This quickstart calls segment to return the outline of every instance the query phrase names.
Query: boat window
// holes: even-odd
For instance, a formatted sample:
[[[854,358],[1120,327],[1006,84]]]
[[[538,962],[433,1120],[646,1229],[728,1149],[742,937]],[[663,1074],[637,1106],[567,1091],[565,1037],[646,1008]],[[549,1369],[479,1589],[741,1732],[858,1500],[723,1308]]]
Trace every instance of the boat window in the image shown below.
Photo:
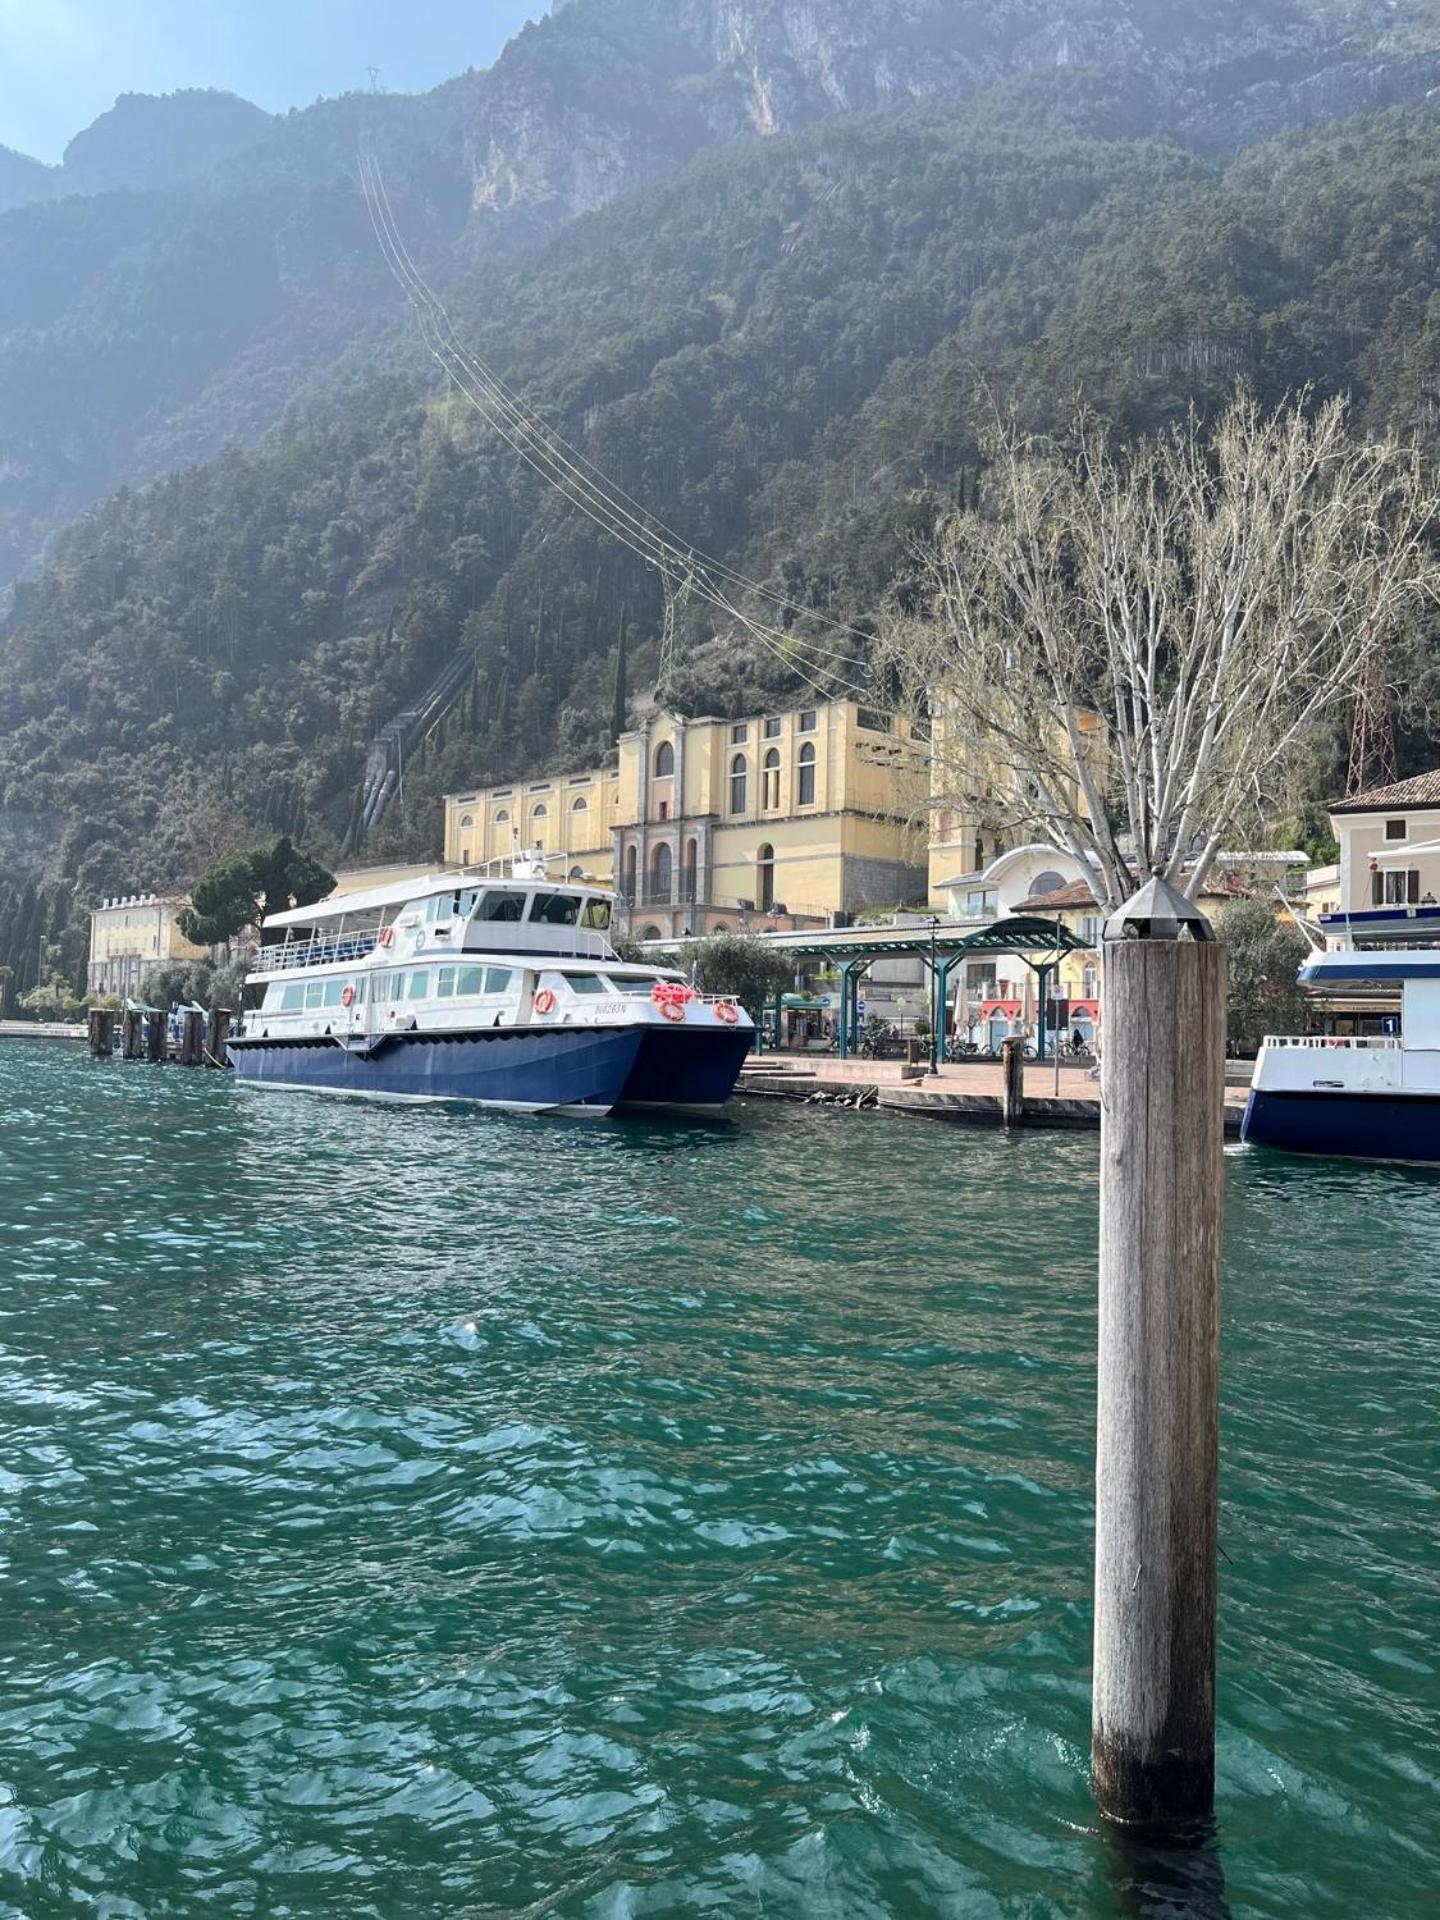
[[[479,895],[474,889],[460,893],[458,901],[458,912],[461,918],[467,919],[473,914]]]
[[[342,998],[345,988],[349,983],[337,979],[324,982],[324,1004],[326,1008],[339,1008],[342,1004]]]
[[[316,1010],[323,1007],[325,986],[324,981],[314,981],[306,984],[305,991],[305,1010]]]
[[[652,992],[653,981],[649,978],[621,977],[612,979],[609,984],[614,991],[624,995],[647,996]]]
[[[530,913],[530,921],[570,927],[576,923],[581,905],[580,897],[573,894],[535,894]]]
[[[572,992],[578,995],[596,995],[605,993],[608,989],[605,982],[599,975],[567,975],[566,981]]]
[[[608,930],[611,924],[612,914],[611,901],[593,899],[586,902],[582,911],[580,924],[587,929],[603,931]]]
[[[295,1012],[303,1010],[304,1002],[304,986],[298,982],[283,987],[280,1009],[285,1012]]]
[[[429,998],[429,987],[430,977],[428,971],[416,971],[409,976],[409,989],[408,996],[411,1001],[422,1000]]]
[[[456,971],[453,967],[443,967],[438,970],[436,985],[436,998],[448,998],[453,996],[455,991]]]
[[[458,997],[479,996],[484,990],[484,969],[480,967],[465,967],[458,970],[455,991]]]
[[[475,918],[483,922],[518,922],[524,917],[525,895],[518,892],[489,891],[483,897]]]
[[[506,969],[491,967],[486,970],[485,992],[492,995],[508,993],[512,988],[513,973]]]

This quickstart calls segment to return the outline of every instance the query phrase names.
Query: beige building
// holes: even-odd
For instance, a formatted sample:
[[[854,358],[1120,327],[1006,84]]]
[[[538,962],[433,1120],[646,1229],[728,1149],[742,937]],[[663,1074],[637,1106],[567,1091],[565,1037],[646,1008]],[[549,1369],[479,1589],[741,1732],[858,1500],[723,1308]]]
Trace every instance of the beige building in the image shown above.
[[[1396,923],[1397,935],[1404,924],[1440,903],[1440,770],[1350,796],[1330,807],[1331,824],[1340,848],[1338,885],[1325,886],[1312,874],[1312,909],[1333,914],[1338,922],[1361,915],[1361,931],[1380,930],[1384,922]],[[1333,935],[1343,930],[1334,925],[1326,930]]]
[[[178,915],[190,904],[185,897],[149,895],[107,900],[92,912],[87,985],[90,992],[135,997],[146,974],[159,966],[180,962],[209,960],[211,951],[187,941],[177,928]]]
[[[613,886],[631,906],[630,927],[640,937],[665,937],[733,928],[754,914],[772,925],[846,918],[871,907],[911,904],[925,896],[924,827],[929,770],[924,728],[845,700],[732,720],[657,713],[646,726],[621,736],[615,766],[448,796],[444,852],[449,863],[477,864],[539,847],[571,876],[589,875]]]

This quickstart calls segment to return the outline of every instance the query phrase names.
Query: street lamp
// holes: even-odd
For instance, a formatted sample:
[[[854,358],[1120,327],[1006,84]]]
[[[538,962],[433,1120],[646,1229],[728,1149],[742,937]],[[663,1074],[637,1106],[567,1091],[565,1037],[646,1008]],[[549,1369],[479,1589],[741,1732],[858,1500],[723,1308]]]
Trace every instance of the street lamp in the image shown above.
[[[930,922],[930,997],[931,1001],[929,1077],[938,1077],[939,1028],[944,1013],[939,1004],[937,946],[938,917],[932,916]]]

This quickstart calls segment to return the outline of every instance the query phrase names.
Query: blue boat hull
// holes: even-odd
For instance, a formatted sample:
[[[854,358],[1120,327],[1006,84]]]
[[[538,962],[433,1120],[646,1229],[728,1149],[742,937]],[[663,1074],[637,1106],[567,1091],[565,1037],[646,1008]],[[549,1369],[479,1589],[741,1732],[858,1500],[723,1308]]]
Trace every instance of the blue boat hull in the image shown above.
[[[646,1031],[640,1026],[611,1029],[494,1030],[456,1035],[409,1033],[386,1036],[372,1052],[349,1051],[330,1038],[284,1040],[246,1038],[231,1042],[230,1058],[240,1080],[263,1086],[403,1100],[464,1101],[523,1111],[592,1110],[603,1115],[617,1103],[639,1055]]]
[[[642,1045],[621,1094],[621,1105],[679,1105],[713,1107],[722,1106],[731,1096],[754,1037],[750,1027],[670,1030],[647,1026]]]
[[[1432,1095],[1405,1095],[1251,1090],[1242,1126],[1243,1141],[1296,1154],[1440,1164],[1440,1100]]]

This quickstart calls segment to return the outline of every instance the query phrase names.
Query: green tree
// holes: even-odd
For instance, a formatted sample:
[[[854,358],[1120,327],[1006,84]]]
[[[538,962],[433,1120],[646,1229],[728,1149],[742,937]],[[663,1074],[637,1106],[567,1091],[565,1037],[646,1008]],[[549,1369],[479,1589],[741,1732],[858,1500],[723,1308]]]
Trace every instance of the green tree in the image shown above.
[[[19,1006],[38,1020],[51,1021],[76,1021],[83,1011],[83,1003],[77,998],[69,981],[59,972],[50,974],[49,979],[21,997]]]
[[[199,945],[217,945],[234,938],[244,927],[258,924],[265,914],[311,904],[326,897],[335,888],[334,876],[283,836],[272,848],[232,856],[214,865],[194,888],[193,906],[181,913],[177,922],[184,937]]]
[[[680,951],[677,964],[689,974],[701,993],[734,996],[758,1024],[763,1006],[792,987],[794,960],[751,934],[720,933],[686,944]]]
[[[1267,1033],[1298,1032],[1304,1020],[1305,1001],[1297,973],[1309,950],[1308,943],[1294,925],[1277,919],[1269,904],[1255,898],[1228,902],[1218,917],[1217,933],[1228,949],[1230,973],[1228,1036],[1232,1047],[1249,1053],[1257,1049]]]

